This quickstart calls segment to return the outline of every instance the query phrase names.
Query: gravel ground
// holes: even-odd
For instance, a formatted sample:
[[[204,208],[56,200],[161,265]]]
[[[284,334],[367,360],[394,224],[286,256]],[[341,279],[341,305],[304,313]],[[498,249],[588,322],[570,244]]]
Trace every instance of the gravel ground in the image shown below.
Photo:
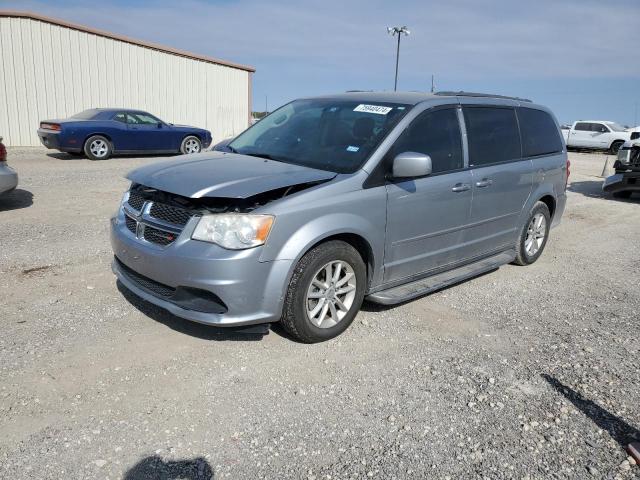
[[[38,149],[9,149],[9,162],[20,174],[20,189],[0,200],[1,235],[0,266],[0,477],[10,479],[275,478],[452,478],[640,478],[640,470],[622,448],[634,436],[640,440],[640,253],[640,198],[620,202],[601,195],[602,154],[571,153],[572,173],[567,211],[539,261],[531,267],[504,266],[497,271],[395,308],[364,307],[351,328],[337,340],[310,346],[292,342],[277,327],[261,338],[226,333],[178,319],[119,290],[109,268],[108,221],[128,183],[122,177],[132,167],[154,162],[153,158],[118,158],[99,163]]]

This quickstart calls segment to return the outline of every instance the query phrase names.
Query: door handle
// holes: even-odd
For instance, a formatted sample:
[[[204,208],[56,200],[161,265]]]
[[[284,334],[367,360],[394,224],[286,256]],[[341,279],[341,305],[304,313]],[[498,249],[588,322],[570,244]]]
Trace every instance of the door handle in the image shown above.
[[[462,192],[470,190],[471,186],[472,185],[467,184],[459,183],[452,187],[452,191],[455,192]]]
[[[477,182],[476,183],[475,185],[480,188],[486,187],[492,185],[493,181],[490,179],[486,179],[486,178],[482,180]]]

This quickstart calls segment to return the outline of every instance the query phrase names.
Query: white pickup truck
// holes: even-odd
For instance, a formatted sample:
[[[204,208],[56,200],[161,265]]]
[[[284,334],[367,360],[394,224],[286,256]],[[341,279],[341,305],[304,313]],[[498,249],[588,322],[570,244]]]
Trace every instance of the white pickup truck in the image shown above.
[[[578,121],[573,124],[570,129],[562,129],[563,135],[568,148],[579,148],[606,150],[615,155],[624,142],[631,140],[631,132],[626,131],[623,127],[614,122],[608,121]]]

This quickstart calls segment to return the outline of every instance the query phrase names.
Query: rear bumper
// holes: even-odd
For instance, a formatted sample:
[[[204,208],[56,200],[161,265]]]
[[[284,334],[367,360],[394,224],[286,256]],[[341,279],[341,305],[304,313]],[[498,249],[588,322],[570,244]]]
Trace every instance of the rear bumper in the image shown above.
[[[0,164],[0,193],[5,193],[13,190],[17,187],[18,181],[18,176],[16,172],[9,166]]]
[[[617,173],[606,178],[603,184],[603,191],[611,193],[626,191],[640,191],[640,172],[627,172],[625,173]]]
[[[81,152],[83,147],[79,146],[71,146],[66,144],[63,140],[61,136],[61,132],[43,129],[38,129],[37,134],[39,138],[42,145],[49,149],[54,149],[59,150],[65,152]]]
[[[189,239],[195,225],[192,220],[170,246],[162,247],[139,239],[125,227],[121,212],[111,220],[111,243],[116,258],[112,264],[112,270],[123,285],[139,297],[180,317],[201,323],[219,326],[235,326],[274,322],[280,319],[290,269],[292,261],[259,262],[260,248],[238,251],[226,250],[215,245]],[[195,292],[195,297],[185,299],[184,292]]]

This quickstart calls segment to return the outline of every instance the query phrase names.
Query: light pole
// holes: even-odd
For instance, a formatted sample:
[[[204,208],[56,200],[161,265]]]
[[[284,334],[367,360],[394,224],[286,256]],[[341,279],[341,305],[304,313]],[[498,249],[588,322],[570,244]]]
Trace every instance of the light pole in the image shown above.
[[[400,40],[402,35],[409,35],[410,33],[407,26],[400,27],[397,26],[393,27],[388,27],[387,30],[389,34],[393,36],[397,35],[397,48],[396,61],[395,76],[394,91],[398,90],[397,89],[398,69],[399,60]]]

